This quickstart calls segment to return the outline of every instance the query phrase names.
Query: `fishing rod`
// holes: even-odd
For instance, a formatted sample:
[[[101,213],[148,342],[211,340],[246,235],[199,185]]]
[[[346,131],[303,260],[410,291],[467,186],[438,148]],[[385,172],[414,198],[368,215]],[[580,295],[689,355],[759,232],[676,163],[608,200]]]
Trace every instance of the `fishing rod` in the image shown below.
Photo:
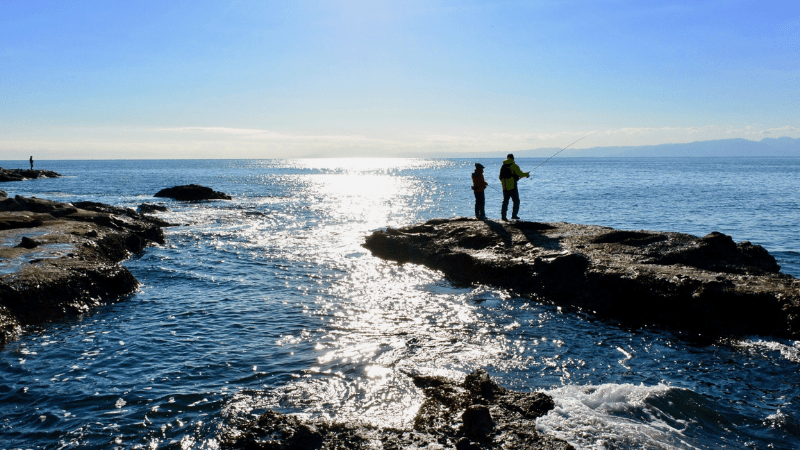
[[[590,135],[586,135],[575,141],[571,143],[554,154],[532,169],[527,173],[531,172],[545,163],[560,153],[573,145],[589,136]],[[500,193],[502,193],[500,190],[491,185],[486,184],[488,185],[487,186]]]
[[[487,187],[491,187],[494,190],[500,193],[502,193],[501,191],[492,185],[487,184]]]
[[[589,136],[590,135],[587,135],[571,143],[554,154],[528,172],[529,173],[531,172],[545,163],[560,153],[573,145]]]

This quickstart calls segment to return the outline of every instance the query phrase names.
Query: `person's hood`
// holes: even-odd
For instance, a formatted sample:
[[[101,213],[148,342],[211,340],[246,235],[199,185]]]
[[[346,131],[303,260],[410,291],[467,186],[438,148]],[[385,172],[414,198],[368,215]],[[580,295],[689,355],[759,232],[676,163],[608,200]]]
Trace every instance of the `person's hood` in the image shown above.
[[[504,166],[506,164],[514,164],[514,159],[511,159],[509,158],[503,161]]]

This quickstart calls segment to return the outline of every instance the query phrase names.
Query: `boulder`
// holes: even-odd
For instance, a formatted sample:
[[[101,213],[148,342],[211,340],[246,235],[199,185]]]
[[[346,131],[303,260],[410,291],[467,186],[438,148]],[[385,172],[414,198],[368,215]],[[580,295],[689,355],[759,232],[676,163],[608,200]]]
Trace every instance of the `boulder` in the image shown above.
[[[463,412],[461,417],[462,423],[462,432],[468,437],[474,440],[483,441],[489,437],[494,427],[494,423],[489,408],[485,405],[480,404],[476,405],[471,405]]]
[[[17,246],[22,247],[28,249],[32,249],[37,247],[41,244],[39,242],[35,240],[28,237],[22,237],[20,244]]]
[[[376,256],[403,263],[417,263],[441,271],[452,280],[465,284],[487,284],[509,289],[518,295],[638,326],[659,326],[711,339],[755,334],[800,339],[800,280],[781,273],[778,263],[763,247],[746,242],[735,243],[731,237],[717,232],[700,237],[680,233],[618,230],[600,226],[558,223],[480,221],[470,218],[433,219],[425,223],[396,229],[378,230],[367,237],[364,246]]]
[[[215,191],[211,188],[194,184],[190,184],[163,189],[154,195],[156,197],[164,197],[171,198],[182,201],[189,201],[212,200],[216,199],[231,200],[232,198],[228,195],[221,192]]]

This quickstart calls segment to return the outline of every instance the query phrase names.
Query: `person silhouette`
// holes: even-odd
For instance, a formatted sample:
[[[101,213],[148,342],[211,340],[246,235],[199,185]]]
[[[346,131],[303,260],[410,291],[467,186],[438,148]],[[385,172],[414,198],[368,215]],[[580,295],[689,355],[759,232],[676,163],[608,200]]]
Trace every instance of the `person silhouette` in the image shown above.
[[[501,208],[501,220],[507,221],[507,213],[509,200],[513,200],[512,215],[512,219],[519,220],[518,214],[520,203],[517,183],[518,179],[529,177],[529,172],[522,172],[518,165],[515,163],[513,154],[508,154],[506,159],[503,163],[499,177],[501,181],[503,192],[503,200]]]
[[[489,185],[485,181],[483,174],[484,165],[475,162],[475,172],[471,175],[473,183],[472,190],[474,191],[475,201],[475,214],[478,219],[486,219],[485,208],[485,188]]]
[[[29,160],[30,164],[30,169],[33,170],[34,161],[32,156],[31,155]]]

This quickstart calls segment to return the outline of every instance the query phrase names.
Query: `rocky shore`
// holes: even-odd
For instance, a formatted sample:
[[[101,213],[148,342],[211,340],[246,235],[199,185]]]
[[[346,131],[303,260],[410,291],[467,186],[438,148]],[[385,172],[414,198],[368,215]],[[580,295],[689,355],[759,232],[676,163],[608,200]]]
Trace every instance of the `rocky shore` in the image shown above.
[[[41,178],[52,178],[61,177],[61,175],[52,171],[25,169],[4,169],[0,167],[0,182],[22,181],[25,180]]]
[[[512,391],[499,386],[481,369],[468,375],[460,383],[445,378],[411,375],[416,386],[423,390],[425,399],[416,415],[411,429],[401,430],[319,420],[304,421],[270,410],[241,427],[233,427],[222,439],[222,448],[275,450],[304,449],[367,449],[382,448],[388,450],[421,449],[445,449],[468,450],[496,449],[565,450],[574,449],[566,442],[537,432],[535,420],[554,408],[554,401],[544,393],[528,393]]]
[[[761,335],[800,339],[800,280],[781,273],[775,260],[763,247],[746,242],[736,243],[729,236],[715,232],[703,237],[671,232],[625,231],[599,226],[557,223],[483,221],[469,218],[434,219],[412,226],[377,231],[368,236],[364,245],[375,256],[404,263],[417,263],[443,272],[454,281],[467,284],[482,283],[509,289],[519,295],[639,327],[655,326],[666,327],[691,336],[718,338],[751,335]]]
[[[140,252],[148,245],[164,242],[163,226],[169,225],[158,219],[140,214],[135,211],[92,202],[62,203],[42,199],[17,196],[12,199],[0,190],[0,347],[20,333],[21,326],[42,323],[89,310],[107,301],[113,301],[136,290],[138,282],[128,270],[119,264],[132,254]]]

